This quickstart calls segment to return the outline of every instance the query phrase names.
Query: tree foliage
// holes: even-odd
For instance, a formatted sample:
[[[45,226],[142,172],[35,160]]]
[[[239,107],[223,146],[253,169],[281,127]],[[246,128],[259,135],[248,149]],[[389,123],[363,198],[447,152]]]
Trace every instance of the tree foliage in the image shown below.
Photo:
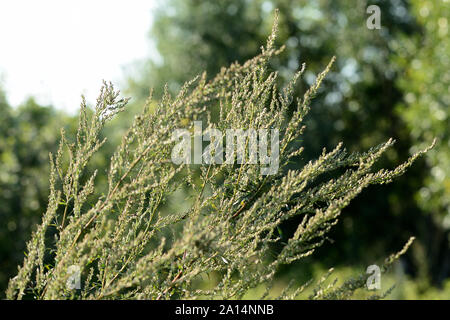
[[[429,260],[434,261],[422,270],[422,275],[429,276],[436,283],[441,283],[449,275],[450,255],[450,129],[449,107],[450,103],[450,60],[449,56],[450,48],[449,34],[450,6],[449,1],[411,1],[412,10],[421,27],[421,32],[415,37],[402,37],[393,44],[396,54],[392,59],[404,70],[403,76],[398,79],[398,84],[404,93],[403,100],[399,102],[395,112],[407,123],[412,140],[420,142],[409,152],[414,153],[419,148],[435,138],[439,139],[437,145],[426,157],[427,168],[432,173],[424,179],[423,185],[415,194],[415,200],[431,218],[435,223],[434,231],[428,234],[427,240],[433,244],[428,253]]]
[[[16,108],[11,108],[3,95],[0,102],[0,199],[1,204],[0,213],[0,287],[5,288],[8,278],[14,273],[18,263],[22,260],[26,242],[29,238],[32,227],[38,223],[42,208],[47,205],[49,183],[48,185],[48,152],[57,150],[59,129],[57,128],[65,123],[69,129],[70,118],[62,115],[50,107],[38,105],[32,98]]]

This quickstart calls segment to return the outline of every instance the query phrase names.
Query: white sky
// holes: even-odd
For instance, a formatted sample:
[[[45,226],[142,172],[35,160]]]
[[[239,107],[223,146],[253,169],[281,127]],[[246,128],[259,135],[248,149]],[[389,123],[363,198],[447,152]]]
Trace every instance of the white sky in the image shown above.
[[[0,0],[0,80],[0,84],[5,90],[10,104],[16,106],[25,100],[27,96],[35,96],[38,103],[51,104],[58,108],[73,112],[79,107],[81,93],[85,94],[89,102],[94,102],[103,79],[113,82],[119,89],[124,77],[124,66],[155,53],[155,49],[151,47],[148,35],[151,24],[151,12],[155,5],[155,0],[74,0],[70,1],[50,0]]]

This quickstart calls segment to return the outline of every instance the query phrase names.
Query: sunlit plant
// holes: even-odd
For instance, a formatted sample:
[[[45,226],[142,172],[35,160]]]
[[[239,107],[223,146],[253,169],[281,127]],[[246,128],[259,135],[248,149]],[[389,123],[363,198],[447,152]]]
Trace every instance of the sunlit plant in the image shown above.
[[[342,209],[368,185],[387,183],[404,172],[425,150],[417,153],[393,170],[373,170],[373,165],[393,143],[392,139],[363,153],[348,153],[341,144],[298,169],[290,169],[289,165],[302,157],[301,136],[305,128],[303,121],[309,109],[310,102],[333,63],[333,59],[303,96],[295,99],[293,92],[298,79],[302,76],[305,65],[297,72],[288,86],[280,91],[277,86],[277,73],[268,70],[268,61],[283,50],[274,47],[277,23],[260,55],[241,65],[237,63],[223,69],[210,81],[204,74],[184,85],[176,97],[172,97],[167,91],[154,109],[151,97],[129,128],[110,160],[107,172],[86,173],[86,166],[105,141],[98,137],[106,122],[124,109],[128,100],[120,97],[111,84],[104,84],[92,115],[82,100],[77,137],[67,137],[63,131],[57,155],[50,154],[50,195],[47,209],[40,224],[28,243],[26,256],[15,277],[9,283],[7,298],[61,299],[68,298],[91,299],[151,299],[242,298],[250,289],[262,286],[267,290],[260,298],[296,298],[306,287],[292,284],[276,297],[271,295],[275,274],[280,267],[311,255],[326,239],[326,235],[337,222]],[[173,132],[181,127],[193,130],[194,121],[203,121],[204,129],[216,128],[224,132],[231,128],[279,130],[279,167],[276,174],[262,175],[259,165],[250,163],[235,164],[221,163],[194,166],[187,163],[174,164],[170,159],[174,145]],[[318,281],[311,299],[349,298],[357,289],[365,287],[367,275],[363,274],[340,285],[323,286],[323,280]],[[165,212],[161,209],[174,193],[187,188],[191,190],[186,196],[186,210]],[[281,241],[279,226],[286,221],[301,221],[287,241]],[[96,197],[96,177],[103,174],[107,175],[108,187],[104,194]],[[79,289],[70,286],[72,265],[80,270],[81,285]],[[383,271],[411,245],[409,241],[403,250],[387,259]],[[202,280],[212,275],[213,286],[201,286]],[[274,255],[272,249],[275,243],[282,248]]]

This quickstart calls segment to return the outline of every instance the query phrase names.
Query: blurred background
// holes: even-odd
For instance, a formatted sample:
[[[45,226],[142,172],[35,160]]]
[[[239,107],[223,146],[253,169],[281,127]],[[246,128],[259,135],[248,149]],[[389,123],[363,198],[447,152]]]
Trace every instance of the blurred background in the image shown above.
[[[183,83],[205,70],[211,78],[222,67],[236,61],[242,62],[258,54],[271,30],[275,7],[281,12],[277,43],[287,47],[271,64],[280,74],[280,86],[289,79],[302,63],[306,62],[307,70],[297,89],[302,93],[335,54],[337,61],[312,104],[305,136],[305,160],[316,158],[324,147],[332,148],[341,140],[349,150],[363,151],[392,137],[397,140],[395,147],[388,152],[379,166],[391,168],[406,160],[411,154],[438,138],[436,147],[416,163],[405,175],[388,185],[370,187],[345,209],[339,222],[329,236],[330,240],[319,249],[314,256],[280,270],[277,275],[280,283],[293,279],[301,283],[335,266],[337,277],[365,272],[367,266],[381,261],[390,254],[399,250],[411,235],[418,239],[390,274],[382,277],[382,290],[396,283],[390,299],[450,299],[450,35],[449,30],[450,0],[364,0],[356,1],[334,0],[243,0],[83,1],[71,2],[18,0],[0,3],[0,293],[1,298],[9,280],[23,260],[26,242],[45,209],[48,195],[48,153],[56,151],[61,127],[74,134],[77,124],[76,115],[81,93],[87,94],[87,101],[94,101],[102,79],[111,80],[127,96],[133,97],[129,109],[107,126],[104,135],[110,140],[93,160],[92,166],[106,172],[108,159],[116,143],[136,112],[142,107],[150,89],[154,89],[154,99],[160,97],[165,83],[175,93]],[[372,15],[365,11],[369,5],[379,5],[381,28],[370,30],[365,22]]]

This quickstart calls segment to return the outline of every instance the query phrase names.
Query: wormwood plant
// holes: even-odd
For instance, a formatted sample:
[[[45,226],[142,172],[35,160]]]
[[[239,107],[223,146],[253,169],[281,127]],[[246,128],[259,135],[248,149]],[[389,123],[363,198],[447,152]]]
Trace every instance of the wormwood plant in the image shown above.
[[[96,196],[96,173],[86,177],[86,167],[93,155],[105,141],[98,136],[106,122],[123,110],[128,100],[120,97],[111,84],[104,84],[91,116],[83,99],[80,112],[78,131],[73,143],[63,132],[57,155],[50,154],[50,196],[47,210],[28,244],[26,257],[16,276],[11,279],[7,291],[7,298],[62,299],[66,298],[103,299],[240,298],[251,289],[261,285],[268,289],[261,298],[268,297],[278,267],[309,256],[325,241],[327,233],[337,223],[341,210],[368,185],[387,183],[404,172],[423,151],[416,154],[393,170],[372,170],[374,163],[394,143],[392,139],[364,153],[347,153],[340,143],[334,150],[324,151],[317,160],[308,162],[303,168],[295,170],[288,168],[291,162],[299,161],[303,150],[300,139],[304,129],[303,120],[308,111],[310,102],[333,63],[334,58],[303,96],[294,100],[293,93],[295,84],[304,71],[304,64],[284,90],[277,89],[277,73],[268,71],[268,60],[282,50],[274,48],[276,24],[261,54],[242,65],[236,63],[222,70],[215,78],[207,82],[205,74],[185,84],[175,98],[166,92],[154,111],[149,99],[141,114],[137,116],[112,157],[107,171],[108,189],[103,195]],[[192,128],[194,120],[203,120],[207,128],[280,129],[280,167],[276,175],[261,175],[259,166],[254,164],[213,164],[195,167],[186,164],[176,165],[170,161],[173,144],[172,133],[178,128]],[[318,284],[311,298],[349,298],[355,290],[365,285],[366,276],[362,275],[339,286]],[[191,189],[186,210],[163,212],[163,205],[173,194],[187,186]],[[285,221],[301,221],[289,239],[281,243],[278,227]],[[81,288],[73,291],[67,284],[71,277],[70,266],[78,266],[81,272]],[[304,288],[288,285],[278,298],[295,298]],[[383,270],[411,245],[411,239],[402,251],[386,260]],[[215,284],[207,288],[200,283],[212,274]],[[275,243],[282,247],[274,258],[272,249]],[[215,117],[212,110],[219,110]]]

